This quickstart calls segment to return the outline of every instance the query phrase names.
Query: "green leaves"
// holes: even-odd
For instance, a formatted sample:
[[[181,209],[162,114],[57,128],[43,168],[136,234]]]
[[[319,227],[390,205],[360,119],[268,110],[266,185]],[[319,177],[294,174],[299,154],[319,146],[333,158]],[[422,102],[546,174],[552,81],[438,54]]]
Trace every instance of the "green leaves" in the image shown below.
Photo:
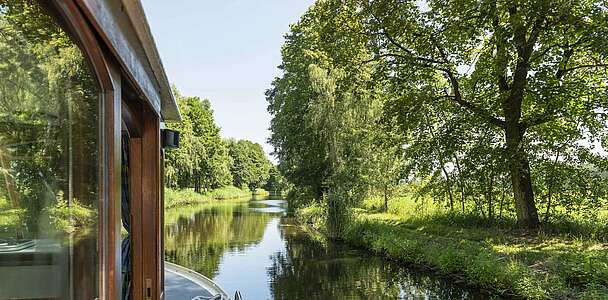
[[[596,146],[607,137],[608,55],[608,12],[605,1],[514,1],[434,0],[426,1],[350,0],[346,1],[319,1],[292,26],[282,49],[281,75],[267,92],[268,110],[273,115],[270,140],[279,159],[279,168],[288,181],[312,198],[318,199],[332,191],[353,199],[406,178],[423,184],[421,191],[432,194],[438,202],[448,201],[452,210],[459,201],[463,210],[469,208],[491,219],[516,212],[522,222],[535,226],[537,204],[544,212],[565,211],[569,214],[605,203],[604,175],[608,163]],[[591,178],[600,188],[595,189],[575,178]]]
[[[258,188],[263,187],[268,181],[271,168],[273,167],[271,163],[267,158],[262,148],[259,144],[246,140],[242,140],[236,141],[231,139],[226,142],[228,146],[228,151],[230,158],[230,170],[233,176],[234,185],[240,188],[247,188],[253,192]]]
[[[229,159],[226,146],[222,140],[219,131],[219,127],[215,124],[210,103],[207,99],[202,100],[197,97],[183,97],[178,91],[174,89],[178,104],[183,117],[183,122],[169,124],[169,128],[180,131],[181,145],[178,149],[167,151],[165,173],[168,187],[193,188],[198,192],[209,190],[228,185],[233,180],[229,170]]]

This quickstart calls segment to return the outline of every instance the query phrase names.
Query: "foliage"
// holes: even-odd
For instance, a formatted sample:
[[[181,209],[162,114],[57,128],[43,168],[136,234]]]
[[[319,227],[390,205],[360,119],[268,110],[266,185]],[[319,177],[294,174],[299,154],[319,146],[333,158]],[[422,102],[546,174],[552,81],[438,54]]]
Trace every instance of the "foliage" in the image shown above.
[[[96,223],[97,215],[96,211],[88,207],[83,205],[76,199],[71,199],[70,204],[64,197],[63,193],[59,192],[57,196],[55,204],[44,209],[50,219],[50,223],[54,228],[56,232],[65,233],[73,233],[80,228],[85,227],[90,227]]]
[[[0,194],[9,201],[11,210],[20,212],[21,217],[16,222],[17,232],[12,238],[35,238],[47,235],[42,212],[56,203],[55,195],[64,194],[68,202],[81,204],[95,211],[98,200],[98,139],[99,91],[96,80],[88,62],[79,47],[46,11],[40,4],[35,2],[5,0],[0,3],[0,94],[0,174],[3,178]],[[76,218],[80,211],[75,210]]]
[[[225,187],[219,188],[214,190],[210,192],[210,194],[213,198],[218,200],[231,199],[250,197],[251,197],[252,193],[252,192],[247,189],[242,189],[232,186],[227,186]]]
[[[174,87],[174,93],[183,118],[181,122],[168,124],[169,128],[180,132],[180,148],[167,151],[165,159],[165,173],[167,186],[171,189],[178,189],[185,190],[192,189],[199,194],[211,194],[213,198],[223,199],[241,197],[245,194],[242,189],[247,188],[252,192],[269,184],[270,172],[275,170],[260,145],[246,140],[222,140],[220,133],[220,129],[215,123],[209,100],[196,97],[184,97]],[[188,192],[184,192],[182,200],[176,200],[176,205],[199,202],[197,196]],[[276,173],[272,180],[278,180]],[[274,182],[275,186],[282,183]]]
[[[240,188],[247,188],[253,191],[264,186],[267,182],[272,165],[260,145],[247,140],[235,140],[231,139],[226,142],[228,146],[228,153],[230,157],[230,170],[233,176],[233,184]]]
[[[180,148],[167,152],[165,172],[167,186],[174,188],[193,188],[197,192],[202,192],[228,185],[232,179],[229,169],[229,161],[227,148],[220,136],[220,128],[214,123],[213,113],[209,100],[196,97],[183,97],[174,87],[174,92],[183,119],[182,122],[169,124],[168,127],[180,132]]]
[[[335,1],[319,1],[305,14],[298,23],[292,26],[282,50],[283,61],[280,67],[283,74],[272,83],[272,87],[267,91],[268,109],[273,116],[271,124],[272,135],[270,140],[279,159],[279,170],[296,190],[292,193],[310,195],[310,199],[323,200],[327,205],[330,229],[337,236],[347,221],[349,208],[363,199],[371,184],[369,178],[377,173],[371,172],[369,156],[376,151],[373,142],[373,130],[380,116],[380,100],[377,96],[377,82],[372,79],[372,67],[358,63],[370,57],[364,41],[357,32],[362,24],[354,19],[357,10],[345,7]]]
[[[262,188],[256,188],[253,192],[252,190],[252,195],[257,196],[268,196],[270,193],[264,189]]]
[[[474,186],[463,193],[473,193],[472,197],[485,197],[491,219],[492,202],[503,193],[504,187],[511,189],[519,224],[535,228],[539,222],[536,204],[539,194],[549,207],[558,187],[554,182],[563,179],[553,166],[563,164],[588,173],[603,172],[606,160],[588,151],[605,136],[607,76],[606,29],[607,12],[602,1],[447,1],[399,2],[379,0],[375,1],[355,1],[364,20],[370,48],[382,66],[378,76],[385,78],[390,97],[386,107],[387,119],[403,131],[405,144],[412,149],[413,167],[418,176],[444,172],[446,189],[450,192],[456,180],[463,186]],[[576,183],[571,186],[579,198],[602,196],[603,191],[593,191]],[[543,168],[543,162],[556,161],[548,168]],[[539,173],[549,174],[550,179],[543,181]]]
[[[269,192],[276,194],[280,194],[288,190],[288,184],[286,180],[279,170],[277,166],[273,165],[269,171],[269,175],[267,183],[264,185],[264,189]]]
[[[282,49],[281,74],[267,91],[268,109],[273,116],[271,141],[279,160],[279,170],[303,199],[290,200],[298,205],[322,199],[343,212],[366,195],[383,194],[386,202],[400,181],[421,185],[416,193],[429,195],[451,209],[483,216],[491,223],[505,215],[516,215],[518,225],[530,228],[573,217],[582,211],[593,219],[608,200],[608,161],[602,147],[606,134],[606,99],[608,88],[607,11],[602,1],[442,1],[329,0],[316,2],[289,31]]]
[[[440,273],[458,278],[464,277],[470,284],[508,296],[515,296],[530,299],[559,299],[582,298],[591,295],[601,298],[606,296],[608,261],[604,244],[590,239],[581,240],[571,236],[536,235],[530,236],[497,227],[482,227],[475,220],[480,217],[473,215],[460,218],[456,215],[446,215],[443,208],[434,206],[433,202],[417,203],[411,198],[391,202],[391,213],[376,213],[366,210],[358,210],[357,215],[343,236],[346,241],[369,249],[402,262],[430,267]],[[317,206],[312,206],[297,212],[296,216],[301,222],[316,226],[322,225],[324,210]],[[380,208],[384,205],[381,198],[374,204]],[[366,201],[368,205],[374,206],[373,202]]]
[[[165,187],[164,192],[164,205],[166,209],[171,208],[190,205],[202,203],[206,203],[212,201],[211,197],[198,193],[191,189],[184,189],[178,190],[170,188]]]
[[[12,208],[9,202],[5,199],[0,198],[0,239],[3,239],[13,237],[19,237],[23,236],[23,221],[26,211],[25,209],[16,209]]]

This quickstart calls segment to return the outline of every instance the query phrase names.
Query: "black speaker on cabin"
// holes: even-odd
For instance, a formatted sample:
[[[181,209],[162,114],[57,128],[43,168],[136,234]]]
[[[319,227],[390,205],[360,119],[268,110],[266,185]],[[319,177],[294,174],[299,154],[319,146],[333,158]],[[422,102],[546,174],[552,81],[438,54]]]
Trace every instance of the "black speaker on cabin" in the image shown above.
[[[179,148],[179,132],[174,130],[166,129],[161,130],[162,145],[163,149],[172,149]]]

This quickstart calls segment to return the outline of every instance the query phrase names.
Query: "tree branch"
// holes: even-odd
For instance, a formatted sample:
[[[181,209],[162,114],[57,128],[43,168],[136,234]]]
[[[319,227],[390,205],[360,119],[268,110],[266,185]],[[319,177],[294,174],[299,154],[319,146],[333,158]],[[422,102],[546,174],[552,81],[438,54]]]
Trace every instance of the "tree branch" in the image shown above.
[[[494,34],[496,41],[496,51],[495,60],[498,67],[496,74],[498,82],[499,90],[505,92],[509,90],[509,85],[507,77],[507,73],[508,61],[506,49],[506,38],[503,31],[500,27],[499,18],[496,11],[496,2],[494,2],[492,7],[494,16],[492,22],[494,30]]]
[[[522,125],[526,128],[528,128],[547,123],[555,120],[559,118],[557,114],[546,114],[544,115],[538,116],[532,119],[522,122]]]
[[[573,67],[564,69],[563,72],[563,73],[567,73],[567,72],[583,68],[607,68],[608,66],[608,64],[603,64],[603,63],[601,64],[586,64]]]
[[[474,104],[463,99],[460,90],[458,81],[452,71],[445,69],[444,71],[447,75],[450,81],[454,95],[451,99],[457,103],[461,106],[468,109],[470,111],[486,120],[490,124],[501,127],[505,127],[505,121],[493,116],[489,112],[482,108],[477,106]]]
[[[486,120],[489,124],[501,127],[505,126],[505,121],[498,118],[494,116],[489,112],[482,108],[474,104],[463,99],[460,89],[459,83],[455,75],[449,67],[441,69],[447,76],[451,84],[454,95],[453,100],[461,106],[476,114]],[[444,64],[448,64],[449,62],[447,54],[443,48],[439,45],[433,37],[430,37],[431,41],[442,57]]]
[[[437,64],[441,64],[442,62],[435,60],[436,59],[420,56],[415,55],[412,50],[408,49],[404,46],[396,41],[387,31],[385,27],[382,24],[381,20],[373,13],[371,13],[372,16],[376,21],[380,27],[381,31],[380,34],[387,38],[388,41],[393,45],[402,51],[410,55],[411,59],[424,61],[428,63]]]

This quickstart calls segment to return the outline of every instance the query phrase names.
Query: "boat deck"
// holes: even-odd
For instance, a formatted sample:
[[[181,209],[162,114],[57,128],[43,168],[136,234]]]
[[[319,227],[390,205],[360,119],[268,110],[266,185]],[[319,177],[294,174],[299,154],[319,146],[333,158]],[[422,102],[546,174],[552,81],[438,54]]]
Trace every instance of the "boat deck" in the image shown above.
[[[164,298],[167,300],[205,300],[209,299],[218,300],[228,300],[229,298],[227,294],[217,285],[207,278],[191,270],[171,263],[165,262],[165,291]]]

